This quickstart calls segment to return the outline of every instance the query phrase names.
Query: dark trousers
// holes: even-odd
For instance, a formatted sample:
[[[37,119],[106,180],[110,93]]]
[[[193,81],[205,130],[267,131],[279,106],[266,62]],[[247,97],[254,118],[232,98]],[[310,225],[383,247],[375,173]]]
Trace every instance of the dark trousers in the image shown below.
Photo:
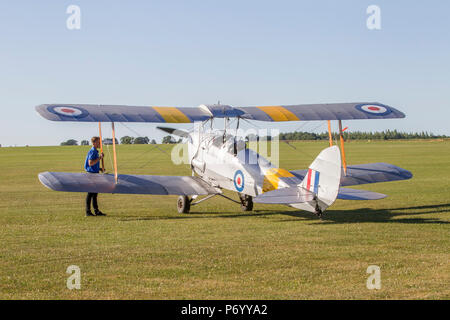
[[[92,201],[92,205],[95,211],[98,211],[98,206],[97,199],[98,193],[88,193],[86,199],[86,211],[89,212],[90,212],[91,208],[91,203]]]

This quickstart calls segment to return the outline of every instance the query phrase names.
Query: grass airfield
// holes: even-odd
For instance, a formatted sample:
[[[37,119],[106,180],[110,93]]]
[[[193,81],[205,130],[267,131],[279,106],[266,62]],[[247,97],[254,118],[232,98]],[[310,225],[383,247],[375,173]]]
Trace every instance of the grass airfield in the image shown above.
[[[192,208],[192,213],[183,215],[176,213],[176,196],[99,195],[100,207],[107,217],[84,217],[84,194],[52,192],[40,184],[36,174],[45,171],[81,172],[88,147],[46,147],[0,148],[0,299],[450,299],[450,141],[401,141],[359,142],[353,141],[345,145],[349,164],[388,162],[410,170],[414,175],[412,180],[359,186],[364,189],[389,194],[388,198],[376,201],[338,201],[326,212],[322,221],[310,213],[283,206],[256,204],[252,213],[241,212],[239,206],[222,198],[216,197]],[[171,145],[119,145],[118,150],[119,172],[132,174],[191,175],[187,165],[175,166],[170,161]],[[295,142],[290,144],[280,143],[280,166],[286,169],[305,169],[328,142]],[[368,290],[366,286],[368,265],[378,265],[381,269],[381,290]],[[68,265],[78,265],[81,270],[81,290],[69,290],[66,286]],[[111,172],[112,147],[105,148],[105,163]]]

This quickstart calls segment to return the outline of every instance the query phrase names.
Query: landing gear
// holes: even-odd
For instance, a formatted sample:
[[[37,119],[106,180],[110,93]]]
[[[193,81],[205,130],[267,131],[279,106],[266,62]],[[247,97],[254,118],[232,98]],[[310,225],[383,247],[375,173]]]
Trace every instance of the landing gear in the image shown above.
[[[239,194],[239,196],[241,204],[241,210],[244,211],[252,211],[253,207],[253,201],[251,196],[247,195]]]
[[[252,196],[241,194],[239,194],[239,201],[230,198],[220,193],[211,194],[197,201],[197,196],[194,195],[191,199],[187,196],[179,196],[177,203],[177,207],[178,213],[189,213],[190,207],[196,205],[213,197],[217,195],[227,199],[240,205],[242,211],[253,211],[253,203]]]
[[[179,196],[177,203],[178,214],[179,213],[189,213],[191,201],[188,196]]]
[[[315,215],[317,215],[322,221],[323,215],[323,213],[320,209],[315,211]]]
[[[315,215],[317,215],[322,221],[323,213],[321,209],[317,200],[317,198],[313,199],[316,200],[315,213],[314,211]]]

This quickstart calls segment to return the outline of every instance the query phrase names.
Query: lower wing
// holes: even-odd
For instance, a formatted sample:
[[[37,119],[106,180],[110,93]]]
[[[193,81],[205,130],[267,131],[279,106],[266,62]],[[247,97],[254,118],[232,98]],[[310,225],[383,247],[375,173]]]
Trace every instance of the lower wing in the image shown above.
[[[340,188],[339,191],[337,198],[339,199],[346,200],[377,200],[382,199],[387,197],[387,195],[375,192],[357,189],[345,188]]]
[[[140,175],[119,175],[117,185],[113,174],[74,173],[56,172],[45,172],[39,174],[39,180],[45,186],[55,191],[76,192],[108,193],[131,194],[175,195],[204,195],[220,193],[220,190],[216,189],[197,177],[185,176],[162,176]]]
[[[401,168],[391,164],[383,163],[370,163],[366,164],[347,166],[347,175],[341,174],[341,186],[348,186],[383,182],[407,180],[413,177],[412,173],[407,170]],[[303,180],[307,173],[307,170],[295,170],[290,172],[298,178]]]

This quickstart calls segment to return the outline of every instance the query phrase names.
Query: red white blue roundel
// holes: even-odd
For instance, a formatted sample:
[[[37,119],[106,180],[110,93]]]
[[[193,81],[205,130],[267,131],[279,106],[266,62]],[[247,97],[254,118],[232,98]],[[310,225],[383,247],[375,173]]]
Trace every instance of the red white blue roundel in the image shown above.
[[[48,107],[48,111],[57,115],[69,117],[74,118],[82,118],[87,116],[88,112],[82,108],[78,107],[70,106],[60,106],[54,105],[56,106],[52,106]]]
[[[373,115],[379,116],[383,116],[388,114],[392,112],[392,110],[386,106],[379,104],[361,104],[356,106],[357,109],[366,113]]]
[[[244,188],[244,176],[241,170],[237,170],[234,176],[234,185],[236,189],[238,192],[242,192]]]

